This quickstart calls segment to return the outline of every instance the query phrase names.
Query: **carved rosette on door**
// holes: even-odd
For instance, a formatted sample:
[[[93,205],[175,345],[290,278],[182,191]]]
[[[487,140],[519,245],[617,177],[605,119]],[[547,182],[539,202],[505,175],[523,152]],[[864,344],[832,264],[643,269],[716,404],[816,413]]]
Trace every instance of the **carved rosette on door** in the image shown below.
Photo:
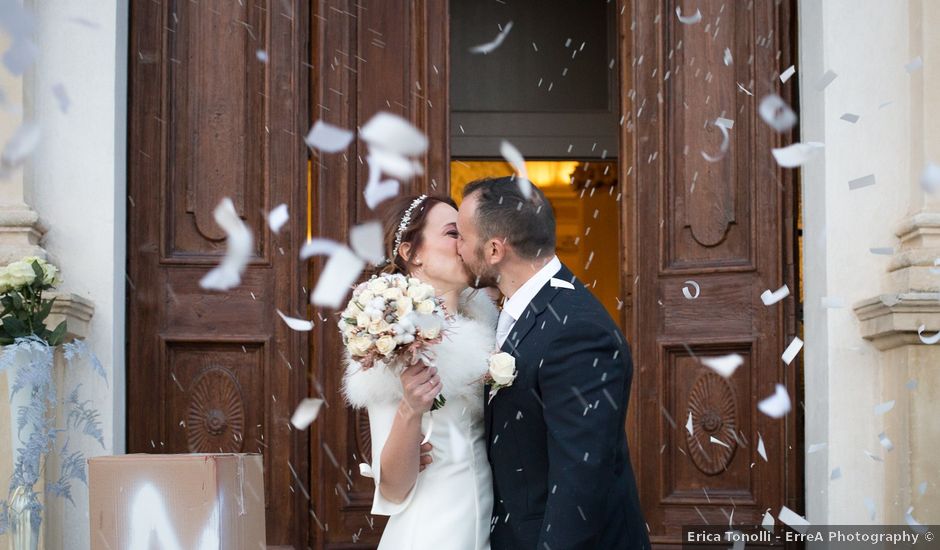
[[[190,397],[186,425],[189,452],[199,453],[218,452],[242,452],[243,448],[245,428],[245,415],[242,391],[234,375],[223,367],[213,366],[203,371],[193,380],[187,393]]]
[[[726,470],[730,464],[737,448],[736,430],[737,408],[733,387],[725,379],[713,372],[707,371],[698,377],[689,394],[688,405],[692,418],[692,431],[686,430],[687,447],[693,464],[703,473],[709,475],[716,475]]]

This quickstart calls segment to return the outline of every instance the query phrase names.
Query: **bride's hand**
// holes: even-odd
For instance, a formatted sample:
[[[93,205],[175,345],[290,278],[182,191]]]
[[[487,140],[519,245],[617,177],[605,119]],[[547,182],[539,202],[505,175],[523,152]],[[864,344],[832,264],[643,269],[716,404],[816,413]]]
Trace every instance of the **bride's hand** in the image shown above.
[[[404,369],[400,377],[403,390],[403,404],[414,413],[422,414],[430,410],[436,397],[440,394],[442,382],[437,374],[437,368],[427,366],[420,362]]]

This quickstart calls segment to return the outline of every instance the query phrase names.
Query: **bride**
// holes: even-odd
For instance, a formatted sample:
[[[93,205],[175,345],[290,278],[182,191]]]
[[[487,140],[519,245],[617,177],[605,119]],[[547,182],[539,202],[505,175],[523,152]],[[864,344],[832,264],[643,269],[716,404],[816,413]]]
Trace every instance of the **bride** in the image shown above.
[[[457,211],[451,199],[424,196],[402,197],[390,202],[384,210],[385,256],[392,259],[384,268],[385,272],[406,274],[434,287],[450,319],[443,341],[433,347],[433,365],[416,364],[403,368],[388,368],[381,364],[366,370],[348,357],[343,386],[345,395],[351,406],[368,409],[372,441],[372,464],[362,466],[364,475],[371,475],[375,483],[372,514],[390,516],[379,546],[379,550],[436,550],[442,548],[458,550],[488,550],[493,493],[484,437],[482,380],[488,368],[489,355],[496,349],[495,330],[498,313],[487,293],[468,290],[468,276],[457,253]],[[429,442],[433,448],[430,458],[421,455],[420,444],[428,430],[429,412],[438,393],[446,399],[445,405],[433,412],[433,427]]]

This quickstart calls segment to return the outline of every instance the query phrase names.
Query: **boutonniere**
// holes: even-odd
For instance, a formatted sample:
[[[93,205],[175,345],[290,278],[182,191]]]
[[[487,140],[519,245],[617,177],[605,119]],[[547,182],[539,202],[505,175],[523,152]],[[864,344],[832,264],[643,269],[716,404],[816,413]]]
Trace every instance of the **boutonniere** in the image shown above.
[[[490,393],[488,402],[492,400],[500,389],[511,386],[517,375],[515,363],[515,359],[511,354],[504,352],[499,352],[491,355],[489,359],[489,365],[488,372],[483,381],[490,386]]]

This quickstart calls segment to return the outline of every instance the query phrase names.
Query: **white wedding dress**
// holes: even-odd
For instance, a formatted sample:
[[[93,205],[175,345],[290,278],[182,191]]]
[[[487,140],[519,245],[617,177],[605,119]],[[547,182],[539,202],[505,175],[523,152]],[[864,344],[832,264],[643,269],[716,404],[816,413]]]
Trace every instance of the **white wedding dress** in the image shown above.
[[[498,313],[492,301],[484,292],[466,292],[462,297],[460,311],[449,325],[444,340],[433,348],[446,405],[433,412],[433,429],[430,439],[433,461],[418,477],[415,485],[405,500],[398,504],[383,498],[378,488],[381,477],[381,455],[402,397],[400,377],[380,363],[367,371],[348,359],[343,387],[347,400],[353,407],[368,409],[372,446],[372,464],[363,466],[363,474],[373,476],[375,487],[372,514],[390,516],[378,550],[489,550],[490,523],[493,501],[490,465],[487,458],[484,432],[482,379],[488,368],[488,359],[496,348],[495,329]],[[427,433],[430,414],[425,414],[422,423],[423,433]]]

